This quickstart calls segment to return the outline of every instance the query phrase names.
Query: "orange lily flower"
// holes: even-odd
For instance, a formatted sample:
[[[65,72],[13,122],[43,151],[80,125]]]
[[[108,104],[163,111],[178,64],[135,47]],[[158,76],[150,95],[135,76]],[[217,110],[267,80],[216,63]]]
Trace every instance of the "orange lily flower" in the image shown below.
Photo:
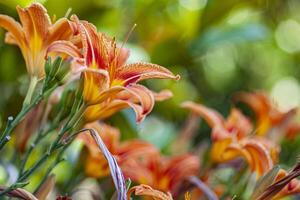
[[[24,9],[18,6],[16,7],[21,23],[21,24],[10,17],[5,15],[0,15],[0,26],[8,31],[5,38],[5,42],[19,46],[26,63],[27,70],[31,78],[40,79],[44,77],[45,73],[44,69],[45,57],[48,48],[51,43],[57,40],[69,40],[73,34],[73,30],[70,24],[66,18],[60,19],[53,24],[52,23],[46,9],[42,5],[38,3],[33,3],[28,7]]]
[[[164,192],[170,192],[174,194],[181,184],[183,180],[185,180],[189,177],[198,174],[200,166],[199,157],[189,154],[185,154],[179,156],[171,157],[167,157],[156,155],[157,156],[152,156],[147,159],[141,160],[127,160],[122,169],[124,176],[140,184],[145,184],[150,186],[155,189],[160,190]]]
[[[126,160],[129,159],[133,160],[153,156],[158,154],[158,150],[154,146],[149,143],[137,139],[123,142],[120,142],[120,134],[119,130],[103,123],[94,122],[86,125],[85,127],[90,129],[92,128],[96,130],[100,135],[111,154],[114,155],[117,161],[121,168],[125,165]],[[108,164],[103,154],[99,152],[98,147],[93,138],[88,134],[80,134],[79,139],[83,141],[88,150],[88,153],[85,165],[85,171],[88,176],[97,178],[106,176],[110,173]]]
[[[290,123],[291,119],[295,116],[296,112],[296,109],[292,109],[286,112],[282,112],[278,110],[272,101],[268,98],[266,94],[262,92],[256,92],[252,93],[240,92],[235,96],[234,100],[243,102],[249,106],[254,112],[256,116],[257,120],[257,135],[261,136],[267,134],[275,128],[284,129],[285,129],[288,124]]]
[[[109,117],[116,112],[122,109],[129,107],[133,108],[136,114],[138,122],[143,120],[146,115],[150,113],[154,105],[155,94],[144,86],[137,84],[137,82],[147,79],[153,78],[166,79],[179,79],[178,75],[176,76],[166,68],[150,63],[143,63],[125,64],[130,52],[122,47],[117,47],[116,41],[102,33],[98,33],[96,27],[85,21],[79,21],[76,16],[70,17],[75,23],[82,41],[82,45],[75,44],[68,41],[57,41],[49,48],[49,52],[55,52],[67,54],[75,59],[73,70],[76,72],[82,72],[83,84],[83,97],[87,107],[85,114],[85,120],[89,122]],[[171,96],[169,91],[167,95],[164,91],[157,99],[162,100]],[[78,47],[82,47],[82,52]]]
[[[146,196],[150,197],[154,200],[173,200],[172,195],[169,193],[166,194],[160,191],[154,189],[147,185],[141,184],[142,185],[135,186],[129,189],[128,193],[127,194],[127,199],[130,200],[131,198],[131,194],[133,193],[137,196]],[[184,199],[188,200],[189,198],[187,197]]]
[[[233,108],[226,121],[219,113],[212,109],[206,107],[202,105],[191,102],[185,102],[181,106],[188,109],[201,117],[203,117],[212,128],[212,148],[211,152],[212,160],[217,163],[226,162],[241,157],[245,159],[249,165],[252,171],[256,172],[258,177],[262,175],[272,168],[274,162],[278,161],[278,147],[261,137],[251,137],[250,135],[252,128],[250,121],[237,109]]]
[[[293,179],[277,194],[272,199],[276,200],[277,199],[281,199],[287,196],[298,194],[300,193],[300,181],[297,179]],[[278,174],[276,178],[275,182],[282,179],[288,175],[288,173],[284,170],[281,169]]]
[[[158,190],[156,190],[147,185],[143,184],[132,187],[132,188],[129,189],[127,195],[127,199],[130,200],[133,192],[135,196],[145,196],[146,198],[144,199],[148,199],[147,197],[151,197],[151,199],[156,200],[173,200],[173,199],[172,195],[168,192],[169,193],[164,193]],[[189,192],[186,192],[184,198],[184,200],[191,200],[191,196]]]

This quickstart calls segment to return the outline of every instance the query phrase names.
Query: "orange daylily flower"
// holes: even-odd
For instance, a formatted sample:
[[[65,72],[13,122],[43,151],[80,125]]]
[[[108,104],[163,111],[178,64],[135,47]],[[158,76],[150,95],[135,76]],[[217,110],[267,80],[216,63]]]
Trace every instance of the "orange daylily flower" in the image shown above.
[[[266,134],[270,132],[271,130],[275,128],[284,129],[290,123],[292,118],[294,117],[296,113],[296,109],[292,109],[286,112],[283,112],[279,110],[278,109],[274,104],[267,96],[265,93],[261,92],[248,93],[244,92],[240,92],[235,95],[234,100],[242,102],[248,105],[254,112],[256,116],[257,120],[257,135],[261,136]]]
[[[173,200],[172,195],[169,193],[166,194],[160,191],[154,189],[147,185],[141,184],[142,185],[135,186],[129,189],[129,190],[127,194],[127,199],[130,200],[131,198],[132,193],[133,193],[137,196],[144,196],[151,197],[151,199],[156,200]],[[190,197],[185,197],[186,200],[190,199],[188,198]]]
[[[153,156],[158,154],[158,150],[154,146],[147,142],[135,139],[123,142],[120,142],[120,134],[119,130],[103,123],[94,122],[86,125],[85,128],[98,130],[97,131],[103,140],[106,146],[112,155],[114,155],[117,161],[121,168],[121,170],[126,161],[128,159],[134,160]],[[101,177],[106,176],[110,173],[108,164],[103,154],[99,150],[97,145],[92,137],[88,134],[80,134],[79,139],[83,141],[88,150],[88,153],[85,165],[85,171],[88,176],[95,177]]]
[[[137,84],[140,81],[151,78],[168,79],[179,79],[179,75],[176,76],[167,69],[158,65],[149,63],[142,63],[126,64],[126,61],[129,56],[129,51],[122,47],[117,47],[116,41],[102,33],[98,33],[95,26],[85,21],[79,21],[76,16],[70,17],[76,25],[78,33],[81,38],[82,44],[75,44],[68,41],[57,41],[49,48],[49,52],[55,52],[67,54],[75,59],[73,70],[76,72],[82,72],[83,84],[83,97],[85,102],[88,107],[85,113],[85,120],[89,122],[108,117],[120,110],[129,107],[133,108],[137,117],[137,121],[142,121],[146,115],[150,113],[154,105],[155,95],[159,101],[170,97],[170,92],[166,92],[155,94],[150,90],[144,86]],[[78,47],[82,47],[82,52]]]
[[[160,156],[158,155],[149,157],[148,159],[140,160],[133,160],[131,159],[126,161],[122,169],[124,176],[140,184],[145,184],[150,186],[155,189],[160,190],[164,192],[170,192],[174,194],[184,180],[191,176],[198,174],[200,166],[200,162],[197,156],[189,154],[185,154],[180,156],[168,157]]]
[[[274,162],[277,162],[278,158],[278,147],[264,138],[256,136],[255,137],[250,135],[252,131],[252,127],[249,119],[244,116],[237,108],[233,108],[228,118],[225,120],[219,113],[212,109],[206,107],[202,105],[191,102],[184,102],[182,107],[186,108],[204,118],[212,128],[212,144],[211,155],[214,162],[220,163],[229,161],[237,158],[238,157],[243,157],[249,165],[252,170],[256,172],[259,177],[272,168]]]
[[[45,74],[44,68],[45,58],[46,53],[48,48],[51,43],[57,40],[69,40],[73,34],[73,30],[70,23],[66,18],[62,18],[57,21],[53,24],[52,23],[46,9],[42,5],[38,3],[33,3],[28,7],[24,9],[18,6],[16,7],[21,23],[21,24],[10,17],[5,15],[0,15],[0,26],[8,31],[5,38],[5,42],[19,46],[26,63],[27,70],[30,76],[39,79],[43,78]]]
[[[75,59],[73,70],[77,72],[81,71],[83,79],[83,97],[85,102],[88,107],[85,113],[85,120],[89,122],[109,117],[116,112],[122,109],[129,107],[133,108],[136,114],[138,122],[143,120],[146,115],[150,113],[154,105],[155,95],[159,101],[170,97],[170,92],[166,92],[155,94],[150,90],[144,86],[137,84],[140,81],[151,78],[168,79],[179,79],[179,75],[176,76],[166,68],[150,63],[143,63],[125,64],[130,52],[122,47],[117,47],[116,41],[102,33],[98,33],[95,26],[85,21],[81,21],[75,16],[71,17],[76,26],[82,42],[82,51],[79,50],[78,45],[67,41],[60,41],[54,42],[49,49],[49,52],[55,52],[67,54]]]

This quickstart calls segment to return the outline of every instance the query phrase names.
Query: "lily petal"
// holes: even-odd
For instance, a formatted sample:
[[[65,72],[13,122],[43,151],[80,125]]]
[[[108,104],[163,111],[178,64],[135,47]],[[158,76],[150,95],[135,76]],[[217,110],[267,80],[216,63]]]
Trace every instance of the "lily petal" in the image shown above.
[[[85,121],[90,122],[92,122],[96,120],[104,119],[111,116],[112,115],[118,111],[119,111],[122,109],[129,107],[128,103],[125,102],[120,100],[115,100],[111,102],[110,102],[106,104],[106,103],[92,105],[90,106],[86,109],[84,117],[85,117]]]
[[[33,3],[29,8],[24,9],[19,6],[17,6],[17,11],[25,33],[28,40],[32,37],[36,37],[35,36],[42,38],[46,38],[48,31],[49,26],[50,28],[51,22],[49,15],[48,17],[47,11],[41,4],[37,3]]]
[[[296,109],[292,109],[286,112],[281,112],[267,96],[265,93],[261,92],[248,93],[244,92],[241,92],[236,95],[235,96],[233,100],[242,102],[248,105],[255,113],[257,120],[257,135],[264,135],[270,132],[270,130],[274,129],[274,127],[279,128],[285,128],[289,123],[292,118],[296,113]]]
[[[82,39],[83,51],[84,56],[86,60],[86,65],[95,68],[103,69],[107,69],[108,67],[109,57],[109,53],[106,46],[107,45],[104,34],[98,33],[96,27],[92,24],[86,21],[79,21],[78,16],[74,15],[70,17],[76,24]]]
[[[117,154],[120,160],[120,163],[125,162],[129,159],[135,159],[141,157],[145,158],[146,157],[159,154],[159,152],[157,148],[153,145],[147,142],[139,140],[135,139],[137,140],[133,140],[127,141],[122,143],[117,150],[116,154]]]
[[[148,196],[152,198],[154,200],[173,200],[172,195],[169,193],[166,194],[160,191],[154,189],[147,185],[141,184],[142,185],[135,186],[131,188],[128,192],[127,196],[127,200],[130,200],[131,198],[132,193],[133,193],[137,196]]]
[[[70,39],[70,35],[73,35],[75,31],[74,31],[72,26],[68,20],[67,18],[62,18],[57,21],[51,26],[49,27],[48,34],[49,37],[45,38],[47,39],[48,46],[49,45],[55,41],[60,40],[66,40],[66,41]]]
[[[46,9],[44,8],[42,4],[36,3],[32,3],[29,7],[23,8],[17,6],[17,10],[21,24],[17,22],[12,18],[8,17],[9,16],[0,15],[0,27],[4,28],[8,31],[6,34],[5,41],[10,44],[18,45],[20,49],[25,60],[26,65],[29,75],[42,79],[45,75],[44,66],[47,49],[52,42],[56,40],[69,40],[73,34],[73,30],[71,26],[66,18],[58,20],[53,26],[51,23],[51,21]]]
[[[155,92],[152,92],[154,97],[155,101],[163,101],[168,99],[172,97],[173,97],[173,93],[169,90],[163,90],[157,93]]]
[[[223,126],[224,124],[224,120],[222,116],[217,112],[200,104],[196,104],[196,103],[190,101],[186,101],[181,104],[181,107],[185,108],[190,110],[201,117],[203,117],[208,124],[212,127],[219,126]]]
[[[183,154],[185,155],[176,156],[166,161],[166,165],[164,166],[165,170],[164,174],[170,181],[168,188],[172,191],[176,190],[176,188],[180,185],[179,183],[186,179],[190,176],[197,175],[199,171],[200,166],[200,162],[198,157],[194,155],[190,154]]]
[[[143,113],[142,114],[146,115],[150,113],[152,110],[154,106],[154,98],[153,94],[149,89],[142,85],[134,84],[132,84],[127,87],[123,88],[126,89],[121,93],[118,94],[118,98],[124,100],[130,100],[134,103],[136,103],[140,104],[143,109]]]
[[[51,44],[47,50],[47,56],[50,53],[55,52],[53,53],[65,54],[72,57],[77,58],[81,58],[83,57],[79,49],[71,42],[70,41],[60,40],[61,41],[56,41]]]
[[[232,138],[227,138],[225,139],[214,141],[213,145],[212,143],[211,154],[212,160],[216,162],[225,162],[231,160],[239,155],[240,155],[240,147],[232,146]],[[230,146],[230,150],[229,148]]]
[[[147,114],[151,112],[154,105],[154,98],[152,92],[145,87],[141,85],[135,85],[135,84],[127,87],[123,87],[119,86],[111,87],[116,89],[112,90],[110,89],[103,93],[98,97],[97,101],[100,101],[113,94],[115,95],[113,100],[109,102],[96,105],[89,106],[86,111],[86,118],[88,121],[96,119],[100,117],[105,118],[110,116],[116,112],[120,110],[125,108],[130,107],[134,110],[136,114],[137,122],[141,122]]]
[[[87,71],[82,74],[83,78],[84,78],[83,97],[85,101],[89,105],[97,104],[103,96],[99,91],[111,91],[113,90],[108,90],[109,86],[109,78],[105,70],[103,73],[97,70],[98,71],[93,71],[89,70],[91,71]]]
[[[125,177],[130,179],[138,183],[142,184],[146,184],[151,185],[153,186],[156,182],[155,172],[149,168],[148,169],[149,159],[144,159],[139,161],[137,160],[127,159],[122,165],[122,170],[124,174]],[[160,155],[154,155],[154,157],[158,157]]]
[[[6,41],[8,41],[10,43],[16,44],[16,43],[23,46],[24,44],[25,39],[24,33],[20,24],[12,18],[8,16],[4,15],[0,15],[0,27],[1,27],[7,30],[10,34],[7,34],[6,37]]]
[[[122,85],[127,85],[131,83],[136,83],[142,80],[149,79],[157,78],[158,79],[172,79],[179,80],[181,76],[177,75],[174,75],[172,72],[165,68],[161,66],[155,64],[147,63],[136,63],[132,64],[129,64],[125,65],[119,69],[116,73],[117,73],[116,77],[122,81]]]
[[[86,159],[85,162],[85,173],[87,176],[96,178],[108,176],[110,172],[109,166],[107,161],[103,155],[99,153],[98,155],[93,155],[89,154]]]
[[[272,169],[273,165],[273,163],[270,154],[265,147],[261,144],[255,141],[247,141],[243,146],[244,149],[250,154],[251,158],[252,161],[249,163],[252,169],[253,170],[257,172],[258,177],[262,176],[264,174],[271,169]]]
[[[225,125],[226,129],[234,131],[238,139],[242,139],[243,138],[250,133],[253,129],[251,122],[245,115],[243,115],[241,111],[235,108],[232,108],[230,114],[226,120]]]

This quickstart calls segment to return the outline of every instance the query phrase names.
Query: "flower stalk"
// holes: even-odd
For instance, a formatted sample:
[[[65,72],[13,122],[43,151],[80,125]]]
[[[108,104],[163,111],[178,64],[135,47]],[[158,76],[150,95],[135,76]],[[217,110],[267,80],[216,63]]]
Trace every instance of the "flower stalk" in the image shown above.
[[[48,97],[61,83],[56,82],[56,75],[59,70],[59,69],[62,64],[62,60],[59,56],[52,64],[51,59],[50,60],[49,58],[45,64],[45,68],[50,68],[51,70],[49,75],[47,75],[43,82],[43,84],[41,92],[36,96],[32,99],[32,96],[37,85],[38,81],[37,77],[33,77],[31,80],[30,85],[21,110],[18,114],[15,119],[10,118],[9,116],[8,122],[5,129],[0,138],[0,151],[2,150],[5,145],[10,139],[10,137],[11,133],[14,129],[23,119],[27,113],[46,97]]]
[[[71,116],[67,123],[61,128],[56,138],[51,144],[47,152],[34,164],[27,170],[20,174],[18,180],[4,191],[0,192],[0,197],[13,190],[17,188],[23,187],[26,186],[21,183],[26,183],[27,179],[47,161],[49,157],[59,149],[61,148],[64,149],[62,152],[65,150],[64,146],[68,144],[63,144],[61,143],[61,139],[65,133],[66,133],[72,130],[80,120],[84,114],[85,106],[81,106],[76,114]]]
[[[57,128],[58,124],[57,123],[55,124],[53,123],[49,128],[45,130],[41,130],[37,135],[37,136],[33,142],[31,144],[25,154],[23,159],[22,159],[19,172],[21,172],[18,174],[22,174],[23,173],[27,162],[31,154],[34,149],[40,142],[43,138],[56,128]]]
[[[43,99],[44,93],[41,93],[33,99],[33,100],[29,105],[25,105],[15,118],[9,117],[8,120],[7,125],[0,139],[0,151],[2,150],[5,145],[10,139],[11,132],[12,132],[14,128],[18,125],[28,112],[34,107]]]
[[[25,98],[23,103],[23,107],[24,107],[30,104],[31,100],[33,95],[38,82],[38,78],[35,76],[33,76],[30,78],[30,82],[28,90]]]

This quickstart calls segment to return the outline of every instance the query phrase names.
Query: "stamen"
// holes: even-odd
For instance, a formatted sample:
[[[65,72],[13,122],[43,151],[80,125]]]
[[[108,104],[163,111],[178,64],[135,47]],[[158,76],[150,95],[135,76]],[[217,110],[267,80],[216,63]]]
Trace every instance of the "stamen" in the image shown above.
[[[118,51],[115,58],[114,57],[114,62],[118,62],[116,61],[119,59],[120,53],[123,47],[124,47],[128,40],[130,36],[134,30],[136,28],[137,24],[134,24],[130,30],[126,35],[125,39]],[[117,63],[113,63],[115,64]]]
[[[57,18],[55,14],[52,16],[51,22],[52,20],[52,23],[55,23],[56,22],[56,18]]]
[[[137,24],[134,24],[130,30],[126,35],[125,39],[121,46],[121,50],[127,42],[130,36],[134,30],[136,28]]]
[[[70,9],[69,7],[64,17],[67,18],[69,17],[72,11],[72,10],[71,6]]]

